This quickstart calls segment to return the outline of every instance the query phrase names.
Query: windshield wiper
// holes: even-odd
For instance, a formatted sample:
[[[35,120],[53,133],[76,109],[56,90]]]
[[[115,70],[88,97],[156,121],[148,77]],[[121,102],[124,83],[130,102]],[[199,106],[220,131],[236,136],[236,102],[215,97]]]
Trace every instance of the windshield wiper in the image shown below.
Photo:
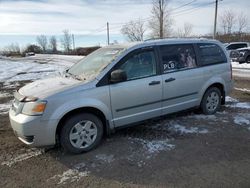
[[[65,74],[66,72],[65,76],[68,77],[68,76],[73,78],[77,80],[81,80],[80,81],[82,80],[80,77],[69,72],[68,71],[67,69],[66,71]]]

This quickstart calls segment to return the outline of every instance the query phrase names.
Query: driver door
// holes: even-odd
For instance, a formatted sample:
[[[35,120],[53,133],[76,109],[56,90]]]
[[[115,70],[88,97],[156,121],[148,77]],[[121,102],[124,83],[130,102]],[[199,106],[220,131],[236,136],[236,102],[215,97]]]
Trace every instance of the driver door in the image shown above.
[[[132,123],[147,119],[161,115],[162,86],[162,78],[160,74],[159,76],[158,64],[155,57],[155,51],[152,47],[151,49],[145,49],[137,50],[129,54],[122,59],[117,65],[114,69],[121,69],[125,71],[127,75],[127,80],[119,83],[110,84],[110,91],[113,120],[116,127],[117,127]]]

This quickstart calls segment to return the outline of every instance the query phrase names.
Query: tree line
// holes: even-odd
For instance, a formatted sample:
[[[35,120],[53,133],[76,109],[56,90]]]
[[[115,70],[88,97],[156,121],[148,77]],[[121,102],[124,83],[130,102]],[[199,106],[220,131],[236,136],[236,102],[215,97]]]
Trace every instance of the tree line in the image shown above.
[[[143,20],[139,18],[130,21],[122,26],[121,33],[126,37],[128,41],[142,41],[146,39],[160,39],[172,37],[182,38],[189,37],[198,37],[193,32],[193,24],[187,22],[183,24],[183,26],[178,28],[174,28],[174,24],[175,22],[169,6],[169,0],[153,0],[151,12],[150,16],[147,20]],[[216,39],[221,40],[221,42],[228,42],[244,40],[250,41],[250,34],[248,30],[248,21],[247,17],[243,12],[237,13],[232,10],[226,10],[220,14],[219,21],[219,27],[218,31],[216,35]],[[210,35],[205,35],[205,37],[212,38],[212,34],[208,34]]]
[[[169,0],[152,0],[152,7],[150,15],[147,19],[142,19],[138,18],[130,21],[122,25],[121,34],[124,35],[127,40],[131,42],[138,41],[142,41],[152,39],[160,39],[172,37],[182,38],[191,37],[201,37],[212,38],[212,34],[202,35],[204,36],[198,36],[193,33],[193,24],[185,22],[182,27],[174,28],[175,21],[171,13],[171,9],[169,6]],[[250,41],[250,35],[248,21],[249,21],[247,17],[243,12],[237,13],[232,10],[226,10],[220,14],[218,22],[219,24],[218,32],[216,34],[216,38],[222,42],[245,41]],[[59,53],[58,46],[60,42],[64,54],[80,54],[90,52],[99,47],[90,48],[86,50],[82,48],[74,49],[72,47],[73,43],[73,39],[72,34],[70,34],[69,30],[64,30],[63,35],[60,39],[60,41],[54,36],[48,37],[44,35],[37,36],[36,40],[37,44],[28,45],[24,51],[23,50],[23,54],[30,52],[39,53]],[[10,53],[13,55],[17,55],[22,53],[18,44],[12,44],[3,49],[6,53]]]
[[[63,31],[63,35],[60,39],[60,42],[58,41],[57,37],[53,35],[53,36],[48,37],[45,35],[40,35],[36,37],[36,43],[38,44],[31,44],[27,45],[25,49],[21,51],[20,45],[19,47],[18,43],[13,43],[9,45],[4,48],[2,54],[8,56],[19,56],[21,55],[26,56],[24,55],[31,52],[34,53],[48,53],[55,54],[59,53],[68,54],[73,54],[75,49],[71,48],[73,44],[73,36],[74,35],[70,34],[69,30],[65,30]],[[60,43],[62,48],[64,52],[59,51],[58,49],[59,43]],[[76,50],[80,50],[78,49],[76,49]]]

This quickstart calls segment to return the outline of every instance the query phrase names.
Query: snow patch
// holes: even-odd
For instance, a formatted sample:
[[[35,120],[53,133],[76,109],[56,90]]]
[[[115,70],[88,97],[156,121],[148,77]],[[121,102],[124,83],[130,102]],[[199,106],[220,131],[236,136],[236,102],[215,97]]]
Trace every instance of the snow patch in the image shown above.
[[[214,115],[208,115],[200,114],[198,115],[192,115],[187,117],[190,118],[194,118],[198,120],[202,120],[200,119],[204,120],[208,120],[215,121],[217,120],[217,117]]]
[[[12,96],[8,93],[1,93],[0,91],[0,98],[6,98]]]
[[[238,115],[234,117],[234,123],[238,124],[239,125],[250,125],[250,120],[246,119],[248,117],[249,119],[249,115],[244,116],[240,115]]]
[[[34,149],[31,149],[27,150],[27,152],[23,154],[21,154],[17,156],[12,157],[7,161],[2,162],[1,165],[5,165],[9,167],[10,167],[17,163],[31,158],[34,157],[41,155],[43,152],[43,150]]]
[[[250,102],[240,102],[238,103],[237,103],[225,105],[227,107],[235,108],[250,109]]]
[[[89,172],[86,171],[82,172],[78,171],[80,170],[74,169],[70,169],[66,171],[61,174],[57,175],[54,176],[49,179],[50,180],[58,180],[58,185],[63,184],[67,184],[65,183],[71,182],[69,183],[77,182],[83,177],[84,177],[88,176]]]
[[[231,62],[232,66],[232,68],[236,68],[245,69],[250,69],[250,64],[245,63],[241,64],[238,63],[240,62]]]
[[[106,163],[110,163],[114,161],[114,155],[99,154],[97,155],[96,156],[97,159]]]
[[[82,169],[87,166],[86,165],[85,163],[80,163],[75,165],[74,165],[72,169],[69,169],[65,171],[61,174],[57,175],[55,175],[47,180],[48,181],[52,180],[56,180],[58,185],[63,184],[75,182],[77,182],[83,177],[84,177],[88,176],[89,172],[87,171],[79,171]]]
[[[0,114],[4,114],[8,113],[9,110],[11,106],[11,103],[7,103],[3,104],[0,104]]]
[[[4,82],[3,87],[5,89],[17,89],[15,88],[21,85],[17,82],[13,82],[13,83],[6,81],[8,82]]]
[[[206,129],[200,129],[197,127],[193,127],[187,128],[184,126],[178,124],[171,126],[170,130],[171,129],[172,129],[183,134],[192,134],[196,133],[201,134],[207,134],[209,131]]]
[[[175,145],[171,144],[168,143],[168,139],[164,140],[146,140],[139,138],[130,138],[131,140],[139,142],[143,145],[143,147],[146,151],[147,154],[152,154],[159,153],[161,151],[171,150],[175,148]],[[147,157],[150,158],[150,156]]]
[[[245,88],[233,88],[236,90],[245,92],[249,92],[250,94],[250,90]]]
[[[238,102],[238,100],[228,96],[226,96],[226,102]]]

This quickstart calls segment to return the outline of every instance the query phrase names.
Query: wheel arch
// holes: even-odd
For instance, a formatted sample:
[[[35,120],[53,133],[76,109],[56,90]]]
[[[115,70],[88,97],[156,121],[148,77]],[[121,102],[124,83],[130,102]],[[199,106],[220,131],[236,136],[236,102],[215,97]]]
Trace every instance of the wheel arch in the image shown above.
[[[213,87],[215,87],[219,89],[221,93],[222,99],[221,100],[221,104],[224,105],[225,103],[225,88],[223,84],[219,82],[215,82],[215,83],[209,85],[203,93],[202,98],[202,100],[207,90]],[[201,99],[200,104],[202,101]]]
[[[56,134],[57,142],[60,135],[60,132],[64,124],[68,118],[76,114],[85,113],[89,113],[97,116],[98,117],[99,117],[103,124],[104,128],[104,135],[109,135],[111,133],[111,129],[109,125],[109,122],[107,118],[104,113],[100,110],[94,107],[80,107],[75,109],[74,109],[70,111],[63,115],[63,116],[59,121],[56,128]]]

